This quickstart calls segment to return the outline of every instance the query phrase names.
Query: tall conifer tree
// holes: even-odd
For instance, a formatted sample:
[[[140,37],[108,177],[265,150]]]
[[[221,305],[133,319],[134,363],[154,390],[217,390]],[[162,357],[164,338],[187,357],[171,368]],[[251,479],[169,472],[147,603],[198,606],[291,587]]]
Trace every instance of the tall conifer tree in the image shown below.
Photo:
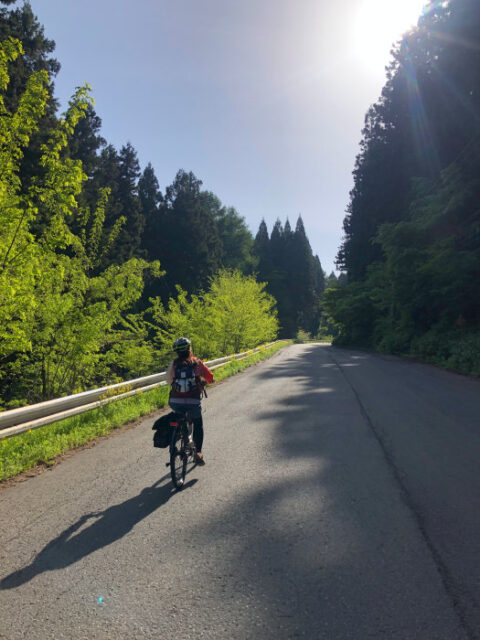
[[[140,256],[141,240],[145,222],[138,193],[138,180],[140,176],[140,169],[137,154],[131,143],[128,143],[121,148],[119,155],[120,161],[120,171],[118,187],[118,195],[121,205],[122,214],[125,218],[126,222],[120,233],[118,244],[119,246],[119,258],[121,262],[125,261],[132,257]]]
[[[165,200],[160,209],[165,223],[165,233],[162,238],[163,268],[167,269],[165,280],[168,287],[169,295],[174,295],[176,284],[190,292],[195,292],[207,286],[209,278],[221,267],[222,246],[213,214],[202,195],[201,188],[202,182],[193,173],[180,170],[173,183],[166,189]]]
[[[267,226],[264,219],[262,220],[254,240],[253,250],[258,261],[258,272],[259,280],[263,282],[268,282],[270,275],[269,244],[270,240]]]
[[[153,260],[161,259],[160,253],[162,229],[160,207],[163,202],[163,196],[160,190],[158,181],[151,163],[148,163],[141,176],[138,183],[138,190],[142,213],[145,222],[145,226],[142,241],[142,247],[146,252],[148,259]]]
[[[293,270],[294,278],[297,284],[296,296],[297,308],[297,320],[299,327],[311,332],[315,331],[314,322],[318,300],[315,290],[314,273],[314,263],[311,248],[305,230],[303,221],[300,215],[297,221],[294,235]]]

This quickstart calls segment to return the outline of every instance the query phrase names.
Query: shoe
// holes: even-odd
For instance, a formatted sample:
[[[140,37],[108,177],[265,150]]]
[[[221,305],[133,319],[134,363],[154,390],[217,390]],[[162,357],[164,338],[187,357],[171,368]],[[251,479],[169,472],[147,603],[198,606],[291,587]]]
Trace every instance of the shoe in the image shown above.
[[[205,461],[202,453],[201,452],[197,452],[195,459],[196,464],[200,466],[204,466],[205,465]]]

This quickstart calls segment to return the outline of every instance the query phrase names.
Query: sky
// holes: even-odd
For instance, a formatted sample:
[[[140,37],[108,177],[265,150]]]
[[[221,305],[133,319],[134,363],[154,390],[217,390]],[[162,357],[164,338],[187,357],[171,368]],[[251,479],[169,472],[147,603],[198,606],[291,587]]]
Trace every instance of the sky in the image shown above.
[[[151,161],[163,192],[180,169],[191,171],[228,206],[234,206],[255,234],[263,217],[270,232],[277,217],[294,225],[301,213],[314,254],[318,254],[325,272],[331,272],[342,237],[342,224],[353,183],[352,173],[367,109],[380,97],[392,43],[418,19],[425,0],[136,0],[31,0],[32,9],[45,29],[45,35],[56,42],[55,56],[63,66],[55,81],[56,95],[64,109],[76,86],[88,81],[91,85],[97,114],[102,118],[102,136],[117,149],[129,141],[136,149],[142,169]]]

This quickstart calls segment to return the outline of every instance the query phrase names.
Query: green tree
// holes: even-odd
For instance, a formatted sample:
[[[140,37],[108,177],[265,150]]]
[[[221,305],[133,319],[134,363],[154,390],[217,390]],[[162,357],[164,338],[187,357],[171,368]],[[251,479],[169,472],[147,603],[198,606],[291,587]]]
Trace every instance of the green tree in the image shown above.
[[[21,43],[9,37],[0,46],[0,166],[2,181],[0,193],[0,361],[8,357],[17,350],[27,348],[30,343],[30,332],[31,320],[35,307],[34,291],[36,275],[41,267],[41,252],[32,235],[29,228],[38,211],[29,198],[23,194],[19,171],[24,149],[29,143],[46,108],[48,97],[48,76],[44,70],[31,75],[15,112],[8,112],[4,97],[9,84],[8,63],[17,59],[23,50]]]
[[[54,90],[52,79],[58,72],[60,68],[59,62],[52,55],[56,44],[45,36],[43,27],[39,23],[33,12],[29,2],[25,2],[20,8],[12,9],[0,8],[0,42],[10,37],[17,39],[22,43],[22,56],[17,57],[15,61],[11,61],[9,69],[9,82],[4,94],[4,104],[8,111],[12,113],[16,111],[29,79],[33,72],[46,71],[49,77],[48,96],[46,105],[34,131],[31,135],[27,146],[23,148],[23,152],[20,168],[22,175],[22,186],[24,190],[28,189],[31,177],[38,175],[38,165],[42,154],[41,147],[47,142],[51,130],[56,127],[55,116],[57,104],[53,96]]]
[[[159,297],[152,299],[152,306],[150,310],[152,318],[152,328],[154,332],[154,342],[158,356],[158,362],[166,365],[172,356],[172,345],[179,336],[189,336],[192,341],[195,352],[201,358],[215,357],[215,344],[212,339],[208,321],[205,315],[205,306],[202,296],[190,295],[178,286],[175,294],[164,305]]]
[[[95,167],[93,179],[93,185],[94,193],[98,193],[102,189],[108,189],[110,195],[107,207],[105,213],[105,224],[107,228],[112,228],[118,220],[123,214],[121,204],[117,193],[120,174],[120,158],[115,148],[109,144],[101,150]]]
[[[435,181],[441,179],[441,171],[452,163],[474,143],[479,132],[478,113],[480,102],[477,89],[480,78],[480,60],[474,44],[477,40],[480,27],[480,11],[478,3],[473,0],[451,0],[443,3],[430,3],[417,28],[407,33],[393,52],[393,58],[388,70],[387,81],[380,98],[367,114],[361,147],[354,169],[354,184],[344,223],[345,238],[338,255],[338,265],[347,272],[350,279],[362,280],[365,276],[369,265],[383,259],[381,248],[375,239],[381,224],[398,222],[408,216],[409,205],[415,197],[412,178],[421,178]]]
[[[77,124],[71,137],[68,144],[68,149],[70,157],[81,161],[83,170],[89,177],[92,177],[98,160],[98,152],[106,143],[105,139],[100,135],[100,131],[102,124],[100,117],[96,114],[94,107],[90,104],[87,108],[85,115]]]
[[[224,269],[237,269],[246,274],[251,274],[257,264],[253,253],[253,237],[247,226],[244,218],[240,216],[234,207],[227,207],[223,206],[219,199],[212,192],[202,192],[202,198],[206,205],[213,215],[222,249],[221,258],[221,263]]]
[[[151,163],[148,163],[141,176],[138,183],[138,189],[143,218],[145,221],[145,226],[142,241],[142,247],[145,251],[149,259],[154,260],[161,258],[159,252],[161,247],[162,227],[161,221],[160,206],[163,202],[163,197],[159,187],[158,181]]]
[[[267,226],[264,219],[262,220],[254,240],[253,251],[258,265],[257,269],[260,281],[268,281],[269,279],[271,269],[269,249],[269,244],[270,240]]]
[[[275,300],[265,291],[265,284],[258,283],[253,276],[244,276],[238,271],[221,270],[212,280],[209,292],[204,296],[205,304],[205,313],[212,328],[212,340],[220,353],[237,353],[274,339],[278,331],[278,325],[275,308]]]
[[[431,3],[418,27],[406,34],[395,50],[381,98],[368,113],[360,153],[354,170],[354,187],[344,225],[345,239],[339,253],[339,263],[347,280],[342,286],[327,291],[325,305],[340,331],[339,340],[373,347],[390,352],[411,353],[429,360],[458,367],[467,372],[480,372],[480,295],[478,274],[480,269],[479,240],[480,218],[478,212],[480,154],[478,150],[480,98],[477,89],[480,78],[480,56],[475,46],[480,28],[480,5],[472,0],[451,0],[444,3]]]
[[[162,266],[166,269],[166,281],[169,295],[173,295],[177,285],[190,292],[198,292],[207,285],[209,278],[221,267],[222,247],[213,213],[206,203],[201,190],[202,183],[191,172],[179,171],[174,181],[166,190],[164,204],[159,208],[164,227],[161,245]]]
[[[310,333],[315,333],[318,326],[319,292],[316,291],[317,280],[319,274],[315,272],[315,263],[309,241],[308,240],[302,218],[299,216],[296,225],[295,232],[293,237],[292,256],[292,271],[291,269],[292,285],[295,287],[296,317],[297,326],[304,329]]]
[[[132,257],[142,257],[142,237],[145,221],[138,192],[138,180],[140,173],[137,155],[133,147],[128,142],[118,153],[112,145],[107,145],[100,153],[93,176],[92,187],[93,194],[100,194],[102,189],[109,189],[109,197],[105,213],[105,229],[110,231],[119,227],[119,221],[122,221],[115,248],[115,252],[106,257],[101,267],[105,268],[111,264],[121,264]]]
[[[261,224],[254,242],[254,251],[258,261],[258,270],[260,279],[266,281],[268,291],[275,299],[277,303],[281,337],[289,337],[297,335],[299,328],[313,334],[317,333],[320,317],[320,301],[324,288],[324,275],[318,256],[314,257],[300,215],[293,233],[288,218],[284,228],[278,218],[269,239],[268,230],[263,220]]]
[[[130,307],[141,294],[144,270],[152,268],[158,272],[158,264],[150,265],[136,258],[93,277],[89,275],[101,259],[104,215],[107,193],[103,194],[89,224],[90,212],[79,209],[78,198],[86,178],[80,161],[69,157],[65,150],[79,120],[84,116],[91,101],[87,86],[77,89],[63,118],[59,119],[42,151],[38,175],[30,178],[28,189],[22,182],[21,163],[23,151],[36,131],[47,104],[49,79],[45,70],[31,74],[15,112],[9,113],[2,98],[8,86],[8,63],[21,55],[22,47],[18,40],[8,39],[0,47],[0,122],[0,169],[2,177],[0,196],[0,371],[3,398],[14,401],[42,399],[68,392],[102,378],[108,373],[105,353],[118,341],[119,325]],[[34,235],[30,230],[43,207],[50,212],[40,235]],[[69,224],[77,216],[80,235],[73,234]]]
[[[120,263],[132,257],[140,256],[141,241],[145,223],[145,219],[142,212],[140,199],[138,193],[138,180],[141,174],[136,151],[129,142],[120,149],[119,157],[120,161],[120,172],[117,187],[117,193],[121,206],[122,213],[126,221],[120,232],[118,244],[117,248],[118,252],[118,259]]]
[[[165,362],[171,354],[171,346],[178,336],[185,335],[190,337],[196,354],[203,358],[230,354],[254,347],[261,343],[274,339],[278,329],[274,300],[265,290],[265,285],[257,282],[253,276],[244,276],[238,271],[222,270],[211,279],[209,291],[199,295],[188,296],[186,292],[178,288],[176,296],[171,298],[165,307],[158,298],[153,301],[152,313],[156,329],[156,340],[161,357]]]

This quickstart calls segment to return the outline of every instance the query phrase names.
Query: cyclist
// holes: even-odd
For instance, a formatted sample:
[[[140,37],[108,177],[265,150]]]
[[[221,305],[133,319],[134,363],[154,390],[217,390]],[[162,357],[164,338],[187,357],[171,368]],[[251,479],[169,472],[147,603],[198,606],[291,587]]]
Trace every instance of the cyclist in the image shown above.
[[[204,363],[193,355],[190,339],[181,336],[173,343],[173,350],[177,355],[167,369],[166,376],[167,384],[171,385],[169,400],[169,405],[176,413],[184,413],[188,411],[192,419],[194,426],[193,437],[197,452],[196,459],[197,464],[205,465],[202,449],[204,435],[201,402],[204,384],[214,382],[214,377],[212,373]]]

